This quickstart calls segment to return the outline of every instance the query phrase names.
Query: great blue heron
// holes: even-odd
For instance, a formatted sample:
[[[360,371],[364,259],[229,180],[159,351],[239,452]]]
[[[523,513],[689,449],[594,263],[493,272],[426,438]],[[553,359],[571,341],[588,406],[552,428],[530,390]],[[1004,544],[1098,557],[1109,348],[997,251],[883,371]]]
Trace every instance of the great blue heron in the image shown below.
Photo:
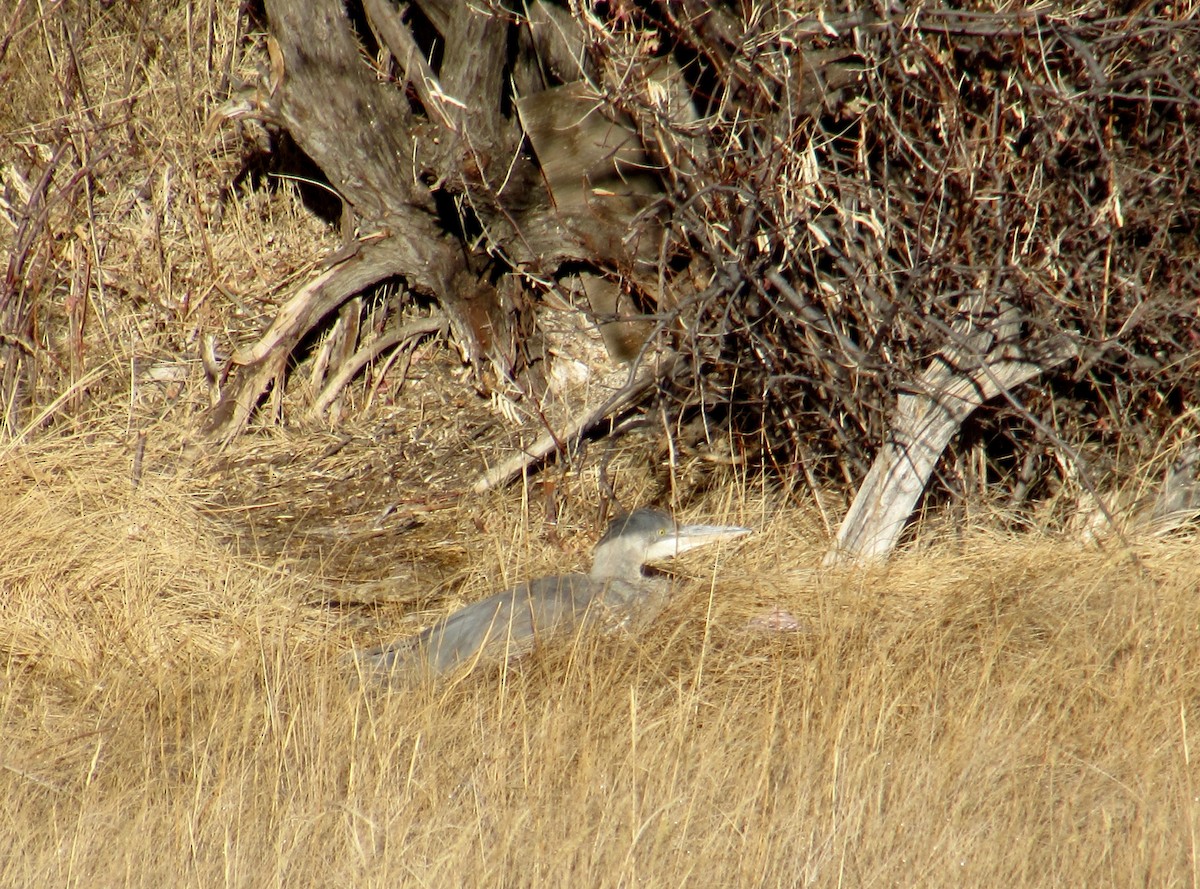
[[[354,653],[363,677],[391,677],[446,673],[463,664],[522,655],[546,638],[559,637],[585,626],[644,626],[662,611],[670,598],[670,583],[663,577],[647,576],[642,569],[647,563],[661,560],[710,543],[737,538],[752,530],[741,526],[679,525],[667,513],[643,507],[614,520],[595,548],[592,571],[547,577],[522,583],[459,610],[413,637],[385,646]]]

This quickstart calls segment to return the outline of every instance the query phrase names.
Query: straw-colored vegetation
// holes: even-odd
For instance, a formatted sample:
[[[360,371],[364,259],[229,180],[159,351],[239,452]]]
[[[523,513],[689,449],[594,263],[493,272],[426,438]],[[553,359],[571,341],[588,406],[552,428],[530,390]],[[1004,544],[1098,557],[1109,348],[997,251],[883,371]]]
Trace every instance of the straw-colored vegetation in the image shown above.
[[[29,3],[4,61],[3,164],[49,140],[58,124],[88,117],[54,105],[71,52],[115,151],[104,189],[56,213],[81,212],[46,249],[47,268],[94,258],[97,288],[81,321],[88,349],[57,342],[63,398],[0,452],[0,886],[1059,886],[1196,885],[1200,826],[1200,566],[1192,538],[1095,542],[1000,536],[969,524],[945,536],[930,527],[885,567],[836,573],[817,570],[831,533],[815,507],[730,476],[688,507],[687,518],[752,524],[758,532],[744,543],[682,560],[679,600],[645,637],[584,639],[452,684],[399,691],[355,688],[341,660],[350,648],[387,639],[516,578],[583,563],[595,535],[595,482],[563,477],[573,494],[555,537],[545,532],[539,505],[518,491],[421,502],[415,482],[470,445],[417,436],[425,412],[466,410],[433,346],[395,401],[341,439],[315,427],[253,434],[221,454],[180,455],[206,388],[194,354],[205,332],[251,336],[290,277],[338,240],[303,213],[289,192],[235,191],[216,225],[205,213],[232,166],[198,138],[210,89],[233,46],[233,8],[93,8],[96,20],[73,31]],[[619,454],[613,468],[632,502],[659,484]],[[776,607],[797,617],[799,630],[765,634],[747,626]]]
[[[3,683],[0,687],[2,829],[11,852],[0,860],[2,885],[712,885],[1184,885],[1196,875],[1198,678],[1200,674],[1200,574],[1191,543],[1105,549],[971,532],[956,542],[916,547],[884,570],[816,575],[823,537],[806,512],[745,491],[714,517],[754,523],[760,532],[736,550],[688,559],[679,604],[645,638],[588,640],[445,687],[392,692],[353,689],[338,659],[364,633],[314,600],[310,576],[229,544],[234,517],[212,509],[198,482],[153,475],[129,491],[128,456],[101,434],[29,445],[6,453],[0,473]],[[459,508],[439,514],[437,534],[452,539],[497,578],[581,559],[585,535],[564,554],[526,524],[513,532],[513,504],[488,506],[483,531]],[[747,620],[778,605],[800,619],[801,631],[767,636],[746,630]],[[468,578],[463,596],[481,595],[489,580]]]

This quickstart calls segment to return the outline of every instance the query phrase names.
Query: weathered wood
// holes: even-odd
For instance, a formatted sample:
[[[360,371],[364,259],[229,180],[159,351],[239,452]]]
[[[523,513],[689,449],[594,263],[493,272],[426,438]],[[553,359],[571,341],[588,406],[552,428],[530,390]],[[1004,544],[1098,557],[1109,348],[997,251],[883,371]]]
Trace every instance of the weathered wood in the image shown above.
[[[458,170],[472,180],[477,178],[492,189],[498,188],[519,146],[520,134],[515,122],[506,119],[500,112],[503,96],[506,59],[507,25],[482,4],[463,2],[455,6],[440,74],[441,86],[450,95],[462,100],[455,117],[459,147]]]
[[[404,23],[398,10],[385,0],[363,0],[364,10],[373,29],[384,46],[388,49],[407,82],[415,91],[427,113],[434,115],[440,114],[445,124],[450,125],[453,120],[444,108],[449,99],[439,93],[437,81],[414,37]]]
[[[648,367],[635,374],[631,370],[631,377],[625,386],[603,401],[588,407],[575,418],[559,429],[548,431],[512,457],[486,471],[472,486],[473,493],[481,493],[509,482],[556,451],[573,449],[581,439],[605,420],[613,417],[633,404],[659,381],[670,376],[677,359],[670,355],[656,367]]]
[[[1078,354],[1073,342],[1061,337],[1042,347],[1037,355],[1020,356],[1006,337],[997,337],[1000,343],[984,356],[972,359],[967,348],[952,349],[953,356],[938,356],[922,376],[922,392],[900,395],[889,432],[838,531],[834,547],[825,555],[824,564],[830,565],[881,558],[890,554],[929,480],[936,463],[967,417],[984,403],[1046,373]],[[977,331],[971,340],[976,344],[992,338],[987,331]],[[1001,325],[1015,327],[1007,318]]]
[[[318,419],[340,394],[352,378],[369,363],[377,358],[386,350],[418,338],[445,330],[446,322],[438,317],[413,321],[395,330],[383,333],[361,348],[348,360],[341,364],[317,397],[309,413],[310,419]]]
[[[366,219],[379,222],[395,215],[401,207],[420,207],[432,213],[433,196],[418,179],[412,163],[412,115],[402,94],[390,85],[378,82],[364,64],[342,4],[336,0],[270,0],[266,3],[270,32],[283,66],[282,81],[271,85],[278,114],[298,144],[317,164],[340,194]]]
[[[281,375],[289,353],[312,328],[362,290],[390,277],[402,277],[410,287],[445,300],[465,259],[439,223],[432,195],[422,182],[414,163],[417,128],[404,95],[392,85],[379,82],[364,64],[342,3],[332,0],[269,0],[267,7],[276,79],[270,88],[271,111],[330,180],[333,187],[358,215],[363,235],[348,257],[302,287],[281,309],[264,336],[254,345],[236,352],[232,362],[240,371],[206,418],[201,429],[210,436],[227,438],[240,432],[271,383]],[[452,320],[472,358],[482,350],[471,338],[472,325],[464,319]]]
[[[578,84],[548,93],[527,64],[520,68],[525,86],[544,90],[524,98],[522,115],[545,168],[520,149],[523,136],[516,116],[503,113],[513,19],[485,5],[423,0],[420,8],[440,34],[443,56],[436,72],[401,11],[384,0],[364,0],[363,9],[374,34],[390,52],[421,106],[414,110],[403,89],[372,74],[343,4],[335,0],[269,0],[266,5],[272,54],[271,82],[264,94],[265,114],[289,131],[358,218],[359,241],[351,244],[351,256],[303,287],[284,305],[260,341],[235,353],[231,364],[238,370],[203,426],[210,435],[227,437],[238,432],[286,365],[285,356],[311,331],[363,288],[393,276],[441,301],[465,361],[479,374],[490,364],[499,380],[519,372],[519,315],[503,308],[492,283],[468,267],[469,258],[434,202],[430,181],[446,195],[459,197],[483,230],[487,251],[545,280],[553,277],[564,261],[583,260],[635,281],[643,292],[653,293],[661,230],[650,225],[641,239],[630,239],[636,216],[662,191],[632,124],[599,115],[600,96]],[[551,74],[591,72],[580,24],[550,5],[533,3],[520,46],[541,55]],[[616,315],[617,301],[599,299],[601,315]],[[563,153],[563,144],[589,142],[582,154]]]
[[[328,270],[304,286],[280,309],[267,333],[253,346],[235,352],[230,362],[240,370],[222,391],[218,401],[205,417],[201,430],[210,437],[230,438],[243,430],[263,394],[284,369],[289,354],[313,326],[363,289],[395,274],[398,267],[410,259],[407,245],[390,239],[365,244],[358,253]]]

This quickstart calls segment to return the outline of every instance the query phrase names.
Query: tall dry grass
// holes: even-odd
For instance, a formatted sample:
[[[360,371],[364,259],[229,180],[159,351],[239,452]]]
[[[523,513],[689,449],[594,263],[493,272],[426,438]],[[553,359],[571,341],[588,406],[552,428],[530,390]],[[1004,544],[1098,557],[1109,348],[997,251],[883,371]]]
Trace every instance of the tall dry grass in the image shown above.
[[[783,885],[1023,886],[1186,885],[1196,877],[1196,729],[1200,722],[1199,572],[1194,541],[1146,543],[1134,551],[968,532],[962,543],[919,545],[888,567],[839,575],[815,574],[821,548],[808,513],[748,499],[727,517],[753,520],[760,532],[738,550],[691,558],[680,602],[645,638],[585,640],[456,684],[398,692],[354,689],[338,664],[355,635],[331,610],[313,605],[306,578],[227,544],[232,530],[206,510],[200,482],[151,472],[131,491],[128,453],[102,432],[9,448],[0,463],[0,585],[0,756],[1,884],[6,886]],[[765,637],[745,630],[746,619],[778,604],[802,620],[802,632]],[[460,531],[469,552],[511,547],[511,528],[499,543],[465,521]]]
[[[122,391],[131,397],[131,426],[207,405],[199,345],[209,338],[221,358],[261,333],[285,293],[339,243],[337,233],[304,209],[294,182],[272,174],[252,155],[270,144],[261,124],[227,119],[249,103],[265,36],[234,4],[206,1],[136,5],[88,0],[7,3],[0,11],[0,266],[13,275],[11,301],[26,306],[33,322],[3,333],[29,338],[29,351],[8,356],[26,365],[13,416],[0,416],[8,431],[20,430],[64,392],[73,412]],[[141,394],[164,389],[172,396],[149,403]],[[193,399],[181,405],[177,397],[186,382]],[[18,236],[24,225],[34,234],[27,244]]]

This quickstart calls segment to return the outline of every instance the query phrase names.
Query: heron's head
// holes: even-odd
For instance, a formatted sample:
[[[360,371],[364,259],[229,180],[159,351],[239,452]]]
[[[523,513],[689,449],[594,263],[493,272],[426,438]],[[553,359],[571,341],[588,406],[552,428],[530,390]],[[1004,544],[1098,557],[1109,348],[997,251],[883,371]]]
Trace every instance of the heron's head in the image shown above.
[[[642,508],[614,519],[597,545],[592,573],[594,577],[632,577],[640,575],[641,569],[645,564],[673,557],[692,549],[719,541],[735,539],[751,532],[750,528],[738,526],[698,525],[678,525],[670,515],[660,510]]]

